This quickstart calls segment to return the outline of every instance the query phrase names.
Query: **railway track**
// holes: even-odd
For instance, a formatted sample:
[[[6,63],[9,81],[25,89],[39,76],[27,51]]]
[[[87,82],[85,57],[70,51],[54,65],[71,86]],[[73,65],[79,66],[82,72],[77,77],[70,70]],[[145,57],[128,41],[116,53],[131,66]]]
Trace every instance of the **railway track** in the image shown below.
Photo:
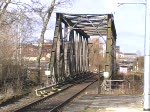
[[[89,78],[76,81],[74,84],[70,84],[64,88],[62,90],[48,96],[44,97],[37,101],[33,102],[28,105],[21,107],[13,111],[16,112],[58,112],[56,111],[60,112],[62,107],[64,106],[69,102],[76,97],[85,90],[85,89],[96,81],[97,81],[97,77],[94,75],[90,76]]]

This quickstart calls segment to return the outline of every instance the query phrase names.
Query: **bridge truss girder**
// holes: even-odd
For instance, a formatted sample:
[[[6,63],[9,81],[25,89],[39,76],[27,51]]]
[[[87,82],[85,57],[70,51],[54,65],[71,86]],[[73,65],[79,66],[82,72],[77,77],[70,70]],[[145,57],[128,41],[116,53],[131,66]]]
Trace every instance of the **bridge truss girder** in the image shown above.
[[[70,76],[73,76],[77,74],[80,74],[89,72],[89,52],[88,39],[92,36],[97,35],[101,37],[102,36],[107,36],[106,43],[106,62],[105,71],[109,72],[111,75],[115,71],[113,67],[114,67],[115,61],[115,55],[116,37],[116,33],[114,25],[113,16],[110,14],[74,14],[56,13],[56,22],[52,48],[51,53],[50,63],[49,70],[50,68],[52,78],[55,83],[59,82]]]
[[[116,32],[114,28],[114,26],[115,28],[114,23],[112,19],[113,19],[109,14],[108,18],[107,31],[106,48],[106,59],[105,70],[107,73],[108,71],[111,77],[115,76],[117,67],[116,58]]]

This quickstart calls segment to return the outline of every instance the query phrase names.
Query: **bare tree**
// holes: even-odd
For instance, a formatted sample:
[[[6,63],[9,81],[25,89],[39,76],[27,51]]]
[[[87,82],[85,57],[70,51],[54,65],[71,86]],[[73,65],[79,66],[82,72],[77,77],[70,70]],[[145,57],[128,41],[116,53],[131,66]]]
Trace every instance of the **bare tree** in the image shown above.
[[[101,45],[100,44],[100,40],[96,38],[97,39],[91,39],[90,44],[91,42],[90,48],[89,59],[90,63],[89,61],[90,65],[90,70],[93,71],[97,71],[99,69],[99,65],[102,70],[104,67],[104,63],[105,59],[103,58],[106,58],[102,56],[105,54],[102,53],[103,49]]]
[[[44,35],[47,29],[51,15],[55,8],[60,6],[64,6],[64,4],[68,4],[70,0],[61,0],[56,2],[56,0],[54,0],[52,1],[50,6],[44,5],[37,0],[36,1],[32,0],[31,0],[32,4],[25,3],[21,2],[18,2],[10,0],[2,0],[4,1],[0,1],[0,25],[1,27],[0,32],[4,33],[1,36],[1,40],[0,40],[2,44],[1,43],[2,48],[0,53],[2,58],[1,62],[2,61],[5,59],[13,59],[17,57],[18,53],[15,54],[15,52],[21,51],[20,46],[21,48],[21,43],[22,43],[28,39],[28,37],[30,38],[34,29],[33,26],[35,26],[36,28],[34,21],[37,22],[34,18],[38,17],[37,16],[41,18],[42,21],[41,20],[40,24],[42,27],[40,35],[39,49],[38,52],[37,60],[38,76],[38,82],[40,82],[40,62],[42,54],[43,45],[44,41]],[[15,5],[14,9],[11,7],[8,11],[7,8],[9,8],[9,4]],[[20,56],[22,55],[20,54],[19,54]],[[21,59],[21,58],[22,57],[18,58]]]
[[[40,40],[38,48],[39,48],[38,53],[37,62],[38,78],[38,82],[40,82],[40,63],[42,62],[40,62],[42,54],[43,45],[44,41],[44,35],[47,29],[50,18],[55,8],[63,5],[67,3],[67,4],[70,3],[70,0],[61,0],[56,2],[56,0],[52,0],[51,5],[47,7],[49,8],[45,9],[45,6],[41,5],[42,4],[38,1],[32,1],[33,4],[37,4],[41,7],[35,7],[33,8],[34,12],[35,12],[41,17],[42,21],[42,29],[40,35]]]
[[[42,54],[43,45],[44,41],[44,35],[46,31],[47,26],[52,13],[55,7],[55,4],[56,0],[53,0],[50,7],[49,6],[44,16],[43,17],[41,13],[43,12],[41,12],[39,13],[42,18],[43,22],[42,20],[43,24],[43,27],[41,31],[40,39],[39,46],[39,54],[37,58],[37,62],[38,74],[38,82],[40,82],[40,61]]]
[[[4,0],[0,1],[0,18],[1,18],[3,14],[4,14],[7,9],[8,6],[11,2],[11,0]]]
[[[20,84],[23,84],[23,80],[21,80],[22,74],[24,74],[21,69],[24,68],[18,63],[18,59],[16,59],[17,55],[14,53],[17,51],[21,51],[20,46],[21,48],[21,43],[27,39],[28,37],[30,38],[32,34],[33,29],[32,18],[25,10],[23,10],[24,8],[19,6],[18,3],[10,0],[4,0],[0,2],[0,28],[1,26],[0,33],[1,33],[0,38],[0,80],[3,84],[4,86],[6,81],[8,84],[8,79],[11,78],[11,82],[9,82],[10,85],[15,85],[13,84],[17,82],[18,86],[17,86],[18,88],[24,86]],[[16,6],[12,8],[9,7],[10,3],[11,5],[13,4]],[[21,55],[19,53],[20,57],[19,57],[21,60]],[[16,62],[14,61],[17,60]],[[19,38],[19,42],[18,40]]]

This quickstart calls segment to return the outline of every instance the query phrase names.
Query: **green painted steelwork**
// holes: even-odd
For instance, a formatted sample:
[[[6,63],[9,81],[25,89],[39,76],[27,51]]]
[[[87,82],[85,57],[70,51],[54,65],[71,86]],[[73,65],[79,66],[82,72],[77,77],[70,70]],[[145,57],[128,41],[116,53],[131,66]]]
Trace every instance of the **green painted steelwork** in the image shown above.
[[[108,39],[104,40],[106,44],[106,58],[105,71],[109,72],[111,75],[115,74],[116,64],[116,58],[115,54],[116,44],[116,32],[112,14],[73,14],[57,13],[56,16],[56,23],[54,36],[52,49],[51,52],[50,64],[49,68],[51,72],[51,81],[48,82],[50,82],[57,83],[69,77],[71,77],[78,74],[79,75],[89,72],[89,40],[88,40],[90,36],[94,36],[96,35],[102,37],[102,36],[106,36],[107,38]]]

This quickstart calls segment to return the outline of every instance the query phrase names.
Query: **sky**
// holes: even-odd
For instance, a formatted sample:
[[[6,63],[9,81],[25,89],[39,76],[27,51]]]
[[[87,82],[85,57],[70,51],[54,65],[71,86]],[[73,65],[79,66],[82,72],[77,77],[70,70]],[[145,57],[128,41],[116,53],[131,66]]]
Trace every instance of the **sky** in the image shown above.
[[[74,0],[73,6],[67,10],[65,9],[60,9],[59,12],[77,13],[90,14],[99,14],[112,13],[114,14],[115,28],[116,26],[117,36],[117,46],[120,46],[120,50],[125,53],[141,53],[142,56],[144,53],[144,45],[145,27],[145,5],[139,4],[126,4],[118,6],[117,2],[118,3],[143,3],[146,1],[144,0]]]
[[[117,46],[121,46],[120,47],[121,52],[128,53],[136,53],[138,50],[138,54],[140,52],[143,56],[144,52],[144,46],[145,26],[145,5],[137,4],[126,4],[118,6],[117,2],[118,3],[129,3],[133,2],[134,3],[145,2],[145,0],[72,0],[73,2],[71,6],[66,8],[67,7],[61,8],[57,8],[57,10],[55,10],[52,17],[51,16],[50,24],[54,27],[46,32],[45,37],[48,38],[53,37],[54,32],[55,18],[55,12],[75,13],[78,14],[82,13],[83,14],[103,14],[112,13],[114,14],[114,18],[117,35]],[[51,0],[39,0],[44,3],[49,4]]]

